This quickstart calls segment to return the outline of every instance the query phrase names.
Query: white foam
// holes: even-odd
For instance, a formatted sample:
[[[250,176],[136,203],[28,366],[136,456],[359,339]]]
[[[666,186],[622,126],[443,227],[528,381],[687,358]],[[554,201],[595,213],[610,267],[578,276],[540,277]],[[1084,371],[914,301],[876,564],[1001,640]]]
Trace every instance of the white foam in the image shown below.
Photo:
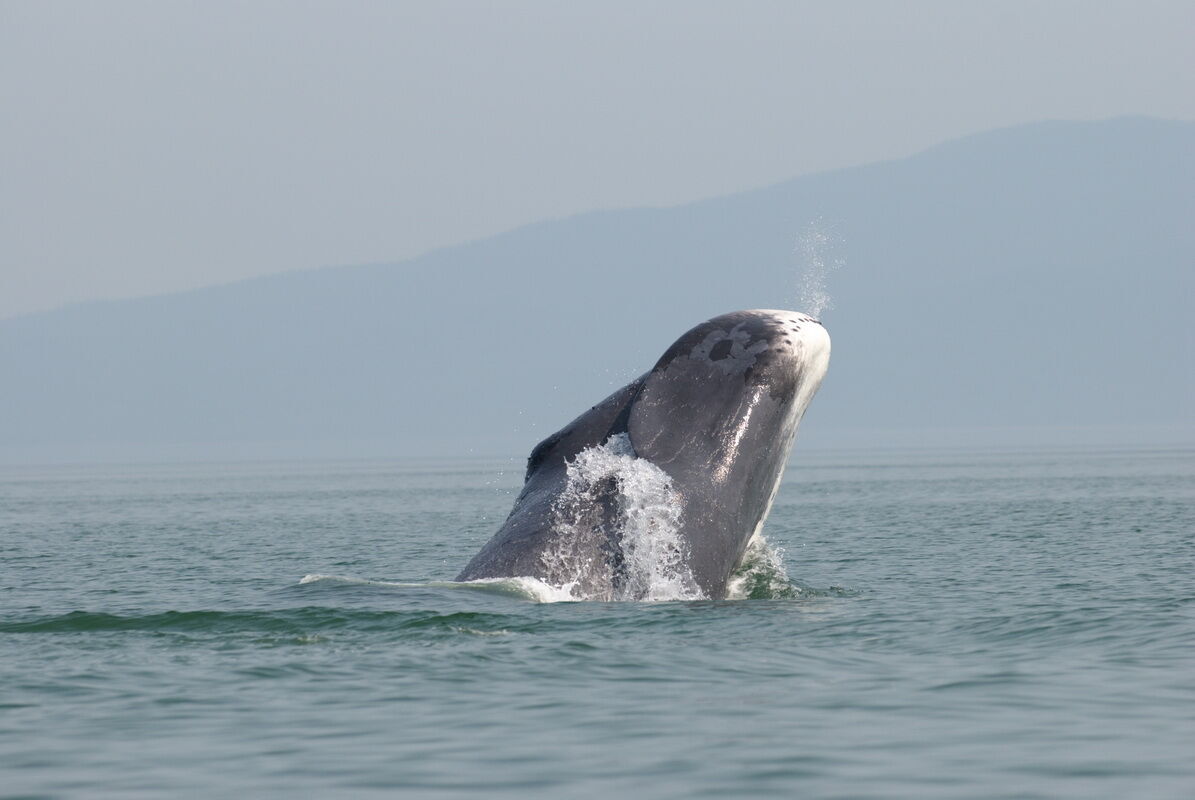
[[[727,585],[727,599],[735,600],[748,599],[754,596],[772,599],[790,597],[801,591],[791,582],[784,565],[782,551],[770,545],[758,532],[749,542],[739,566],[732,575]]]
[[[689,567],[687,547],[680,533],[682,503],[668,474],[648,460],[636,456],[626,434],[617,434],[602,444],[582,450],[567,466],[567,484],[554,506],[554,520],[559,546],[544,552],[543,562],[551,582],[563,588],[567,587],[574,600],[690,600],[703,598]],[[621,567],[617,577],[605,554],[612,546],[621,549]]]
[[[486,578],[453,584],[460,587],[497,590],[501,593],[513,594],[538,603],[572,602],[582,598],[574,597],[571,585],[553,586],[537,578],[526,576],[505,578]]]
[[[315,573],[305,575],[300,579],[299,584],[307,584],[319,582],[323,582],[352,585],[367,585],[406,588],[419,588],[423,587],[440,588],[449,588],[456,585],[461,585],[456,582],[439,581],[419,582],[401,582],[374,580],[348,576],[339,576]]]
[[[549,603],[572,601],[579,599],[574,597],[570,586],[554,587],[534,577],[488,578],[462,582],[452,581],[402,582],[373,580],[348,576],[338,576],[315,573],[305,575],[299,580],[299,584],[309,584],[319,582],[353,585],[364,585],[400,588],[428,588],[478,590],[513,595],[536,602]]]
[[[355,584],[369,584],[377,582],[363,579],[314,573],[305,575],[299,580],[299,584],[306,584],[324,581],[333,582]]]

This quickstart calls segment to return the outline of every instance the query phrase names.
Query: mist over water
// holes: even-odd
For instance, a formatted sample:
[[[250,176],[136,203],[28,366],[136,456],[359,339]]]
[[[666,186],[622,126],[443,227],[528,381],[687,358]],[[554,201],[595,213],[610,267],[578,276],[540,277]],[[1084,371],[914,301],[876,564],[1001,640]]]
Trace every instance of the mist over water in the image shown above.
[[[808,223],[798,237],[794,252],[798,260],[799,270],[797,302],[795,308],[821,321],[825,311],[833,309],[833,301],[830,292],[830,275],[845,263],[836,253],[838,242],[831,226],[822,218],[818,217]]]

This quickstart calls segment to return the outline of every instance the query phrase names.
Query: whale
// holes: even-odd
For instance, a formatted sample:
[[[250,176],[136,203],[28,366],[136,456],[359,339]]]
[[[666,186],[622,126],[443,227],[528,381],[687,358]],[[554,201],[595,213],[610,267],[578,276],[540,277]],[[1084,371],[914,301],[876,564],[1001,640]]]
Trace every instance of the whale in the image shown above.
[[[759,538],[781,482],[799,424],[827,371],[831,340],[823,325],[807,313],[757,308],[727,313],[702,322],[679,337],[645,374],[616,391],[535,446],[528,457],[523,486],[502,526],[458,574],[457,582],[529,577],[566,590],[571,598],[591,600],[722,599],[749,546]]]

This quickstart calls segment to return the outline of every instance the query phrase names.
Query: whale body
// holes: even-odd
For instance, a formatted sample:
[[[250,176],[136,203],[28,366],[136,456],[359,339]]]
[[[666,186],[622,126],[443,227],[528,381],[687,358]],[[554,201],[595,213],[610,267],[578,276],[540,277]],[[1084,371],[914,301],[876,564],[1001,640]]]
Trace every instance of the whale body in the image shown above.
[[[456,580],[529,577],[569,590],[576,599],[722,598],[753,537],[758,537],[776,495],[800,420],[823,379],[829,363],[830,339],[822,324],[806,314],[777,310],[746,310],[722,315],[695,326],[672,344],[649,372],[622,388],[534,447],[528,460],[524,486],[502,527],[465,567]]]

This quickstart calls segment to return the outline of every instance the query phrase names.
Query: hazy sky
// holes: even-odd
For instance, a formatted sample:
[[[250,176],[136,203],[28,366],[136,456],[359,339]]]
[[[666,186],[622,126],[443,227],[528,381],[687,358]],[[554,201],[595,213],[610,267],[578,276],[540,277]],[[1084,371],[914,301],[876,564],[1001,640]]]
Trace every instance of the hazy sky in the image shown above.
[[[783,180],[802,173],[904,155],[962,134],[1047,118],[1092,119],[1129,113],[1195,119],[1195,2],[798,3],[792,2],[297,3],[0,2],[0,318],[82,300],[163,292],[296,268],[393,260],[538,220],[597,208],[671,204]]]

